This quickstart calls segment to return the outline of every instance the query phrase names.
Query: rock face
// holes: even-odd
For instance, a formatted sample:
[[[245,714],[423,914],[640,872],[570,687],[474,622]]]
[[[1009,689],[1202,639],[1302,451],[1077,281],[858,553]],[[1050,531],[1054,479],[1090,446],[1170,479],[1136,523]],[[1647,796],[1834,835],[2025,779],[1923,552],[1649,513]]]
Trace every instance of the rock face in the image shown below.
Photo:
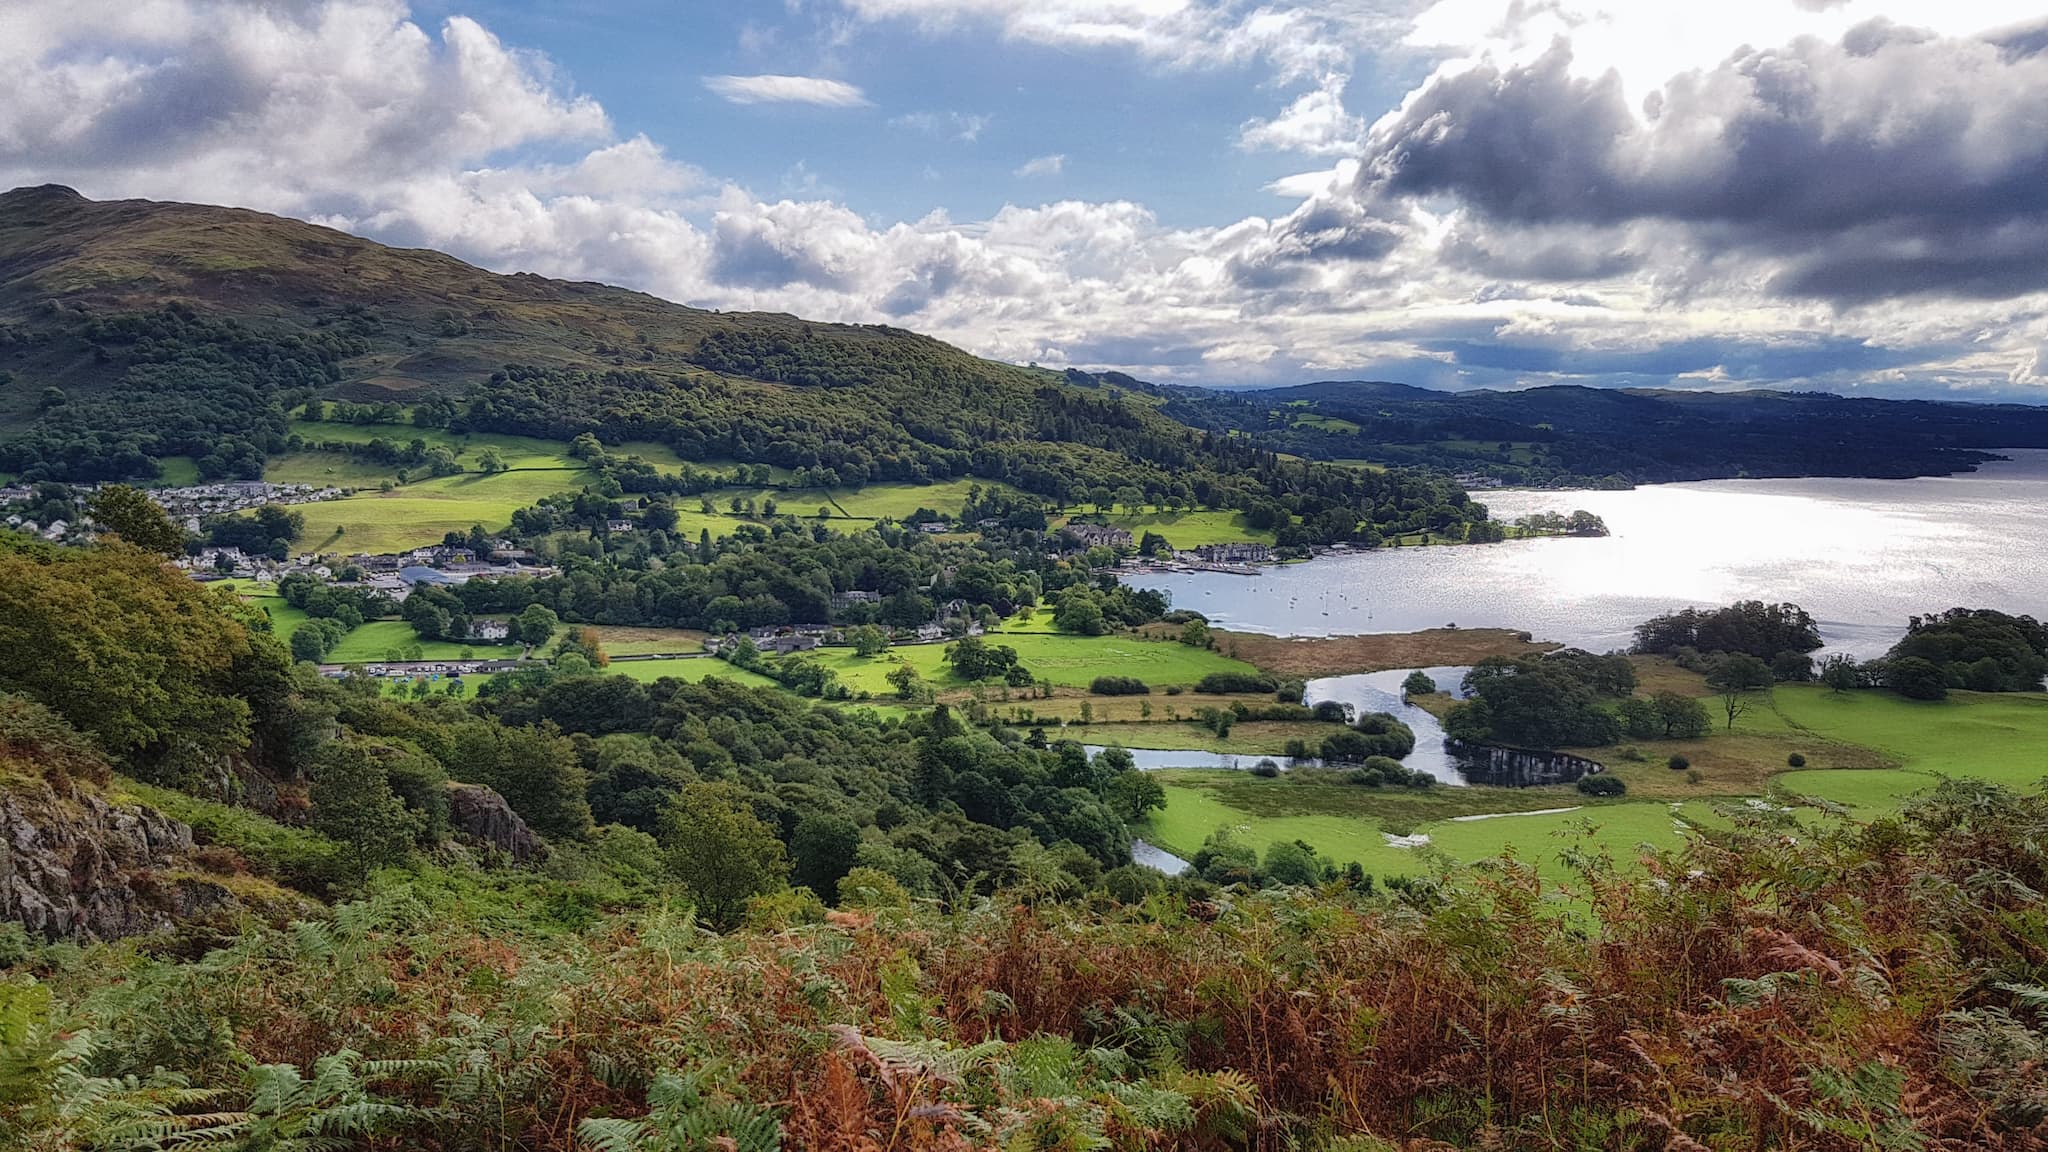
[[[448,788],[451,824],[458,831],[478,841],[491,845],[522,863],[545,855],[546,847],[496,790],[480,785],[451,783]]]
[[[47,783],[13,784],[0,792],[0,919],[11,920],[44,937],[106,940],[158,931],[169,927],[187,895],[167,901],[149,874],[192,847],[191,828],[143,806],[123,807],[87,792],[61,799]]]

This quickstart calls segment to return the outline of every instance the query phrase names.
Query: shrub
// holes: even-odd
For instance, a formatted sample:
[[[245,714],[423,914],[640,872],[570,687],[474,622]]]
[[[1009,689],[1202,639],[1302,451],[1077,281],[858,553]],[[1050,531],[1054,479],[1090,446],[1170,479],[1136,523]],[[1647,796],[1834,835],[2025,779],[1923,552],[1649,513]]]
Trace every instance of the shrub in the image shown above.
[[[1437,692],[1437,686],[1432,678],[1422,671],[1417,670],[1408,674],[1401,686],[1404,695],[1428,695]]]
[[[1415,740],[1412,729],[1391,715],[1384,713],[1371,713],[1357,718],[1350,731],[1340,732],[1323,741],[1324,758],[1336,761],[1358,761],[1370,756],[1386,756],[1398,760],[1413,751]]]
[[[1687,783],[1696,785],[1704,782],[1704,774],[1696,769],[1689,769],[1686,773]]]
[[[1429,788],[1436,783],[1435,778],[1424,772],[1410,770],[1392,758],[1381,756],[1367,757],[1361,767],[1344,772],[1343,778],[1347,783],[1369,787],[1396,787]]]
[[[1885,674],[1885,685],[1905,698],[1930,701],[1945,699],[1948,691],[1945,674],[1940,667],[1921,657],[1905,656],[1892,659],[1887,662]]]
[[[1668,768],[1675,771],[1681,771],[1690,768],[1690,763],[1687,757],[1680,755],[1672,755],[1667,762]]]
[[[1278,683],[1273,677],[1259,673],[1216,672],[1206,675],[1197,683],[1195,690],[1200,693],[1220,695],[1229,694],[1270,693],[1277,690]]]
[[[1794,752],[1787,756],[1787,763],[1789,767],[1795,768],[1803,768],[1807,762],[1802,753]]]
[[[1142,695],[1149,694],[1149,686],[1143,681],[1135,677],[1125,676],[1102,676],[1094,679],[1090,685],[1090,691],[1097,695],[1113,696]]]
[[[1250,770],[1253,775],[1264,778],[1276,778],[1279,774],[1280,770],[1277,764],[1271,759],[1262,759]]]
[[[1625,782],[1615,777],[1603,774],[1590,774],[1580,778],[1576,785],[1578,792],[1589,796],[1604,797],[1620,796],[1626,793]]]

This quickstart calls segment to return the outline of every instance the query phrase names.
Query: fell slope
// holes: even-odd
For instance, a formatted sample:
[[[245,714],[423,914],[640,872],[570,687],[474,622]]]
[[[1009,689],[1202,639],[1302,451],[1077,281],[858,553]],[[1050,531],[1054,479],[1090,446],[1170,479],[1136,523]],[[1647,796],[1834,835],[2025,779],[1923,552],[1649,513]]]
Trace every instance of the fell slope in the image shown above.
[[[1068,485],[1161,487],[1170,475],[1240,472],[1252,454],[1241,446],[1209,451],[1191,431],[1092,377],[998,364],[901,329],[812,323],[781,314],[711,312],[604,285],[489,273],[437,252],[396,249],[312,224],[238,209],[141,201],[96,202],[48,185],[0,194],[0,429],[0,469],[28,476],[88,480],[155,476],[163,458],[191,455],[207,476],[256,476],[266,457],[287,450],[286,412],[312,398],[438,406],[437,424],[566,440],[582,432],[672,446],[687,460],[718,458],[796,468],[828,468],[848,482],[1023,474],[1026,485],[1058,497]]]

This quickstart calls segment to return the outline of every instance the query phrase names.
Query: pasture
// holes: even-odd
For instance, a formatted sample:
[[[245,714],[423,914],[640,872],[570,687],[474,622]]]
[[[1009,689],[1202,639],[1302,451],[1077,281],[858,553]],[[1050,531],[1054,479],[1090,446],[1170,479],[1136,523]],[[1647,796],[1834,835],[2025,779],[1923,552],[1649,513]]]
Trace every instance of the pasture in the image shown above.
[[[986,638],[990,643],[1015,648],[1019,660],[1031,673],[1058,686],[1083,688],[1100,676],[1135,676],[1157,690],[1169,685],[1191,685],[1212,672],[1255,672],[1251,665],[1215,653],[1170,642],[1149,640],[1127,635],[1091,637],[1038,633],[1001,633]],[[944,660],[945,644],[903,645],[871,658],[858,657],[850,648],[822,649],[813,654],[854,692],[867,691],[881,697],[895,692],[886,676],[902,663],[915,667],[923,678],[941,690],[969,687],[971,683],[954,676]],[[1183,710],[1190,713],[1201,702],[1199,697],[1188,695],[1179,698]]]
[[[385,492],[361,492],[343,499],[296,506],[306,519],[297,547],[309,551],[389,553],[440,542],[449,531],[466,533],[479,523],[488,531],[501,531],[509,525],[512,513],[534,504],[544,497],[579,490],[587,474],[564,471],[510,471],[488,475],[469,473],[419,481]]]
[[[1245,523],[1242,513],[1225,509],[1207,509],[1169,512],[1149,507],[1141,512],[1105,515],[1109,525],[1130,531],[1136,543],[1148,531],[1162,535],[1175,549],[1188,550],[1204,544],[1245,543],[1273,544],[1273,533],[1253,529]]]
[[[402,446],[418,439],[429,448],[448,447],[466,469],[476,470],[481,452],[487,447],[496,449],[508,469],[582,469],[583,462],[567,455],[568,446],[562,442],[497,433],[475,432],[456,434],[445,429],[420,427],[409,424],[361,424],[291,420],[288,432],[298,435],[309,445],[336,441],[351,444],[367,444],[380,438]],[[395,476],[396,466],[388,466],[386,474]]]
[[[1176,770],[1159,773],[1167,798],[1167,809],[1153,813],[1141,833],[1149,842],[1190,859],[1214,830],[1224,827],[1262,853],[1274,843],[1301,840],[1339,864],[1355,861],[1373,875],[1417,875],[1432,872],[1437,855],[1463,864],[1512,853],[1554,881],[1566,877],[1560,856],[1568,847],[1609,852],[1619,863],[1634,859],[1641,845],[1676,849],[1690,824],[1716,819],[1703,804],[1597,803],[1568,788],[1509,790],[1436,789],[1423,793],[1254,777],[1242,772]],[[1404,845],[1389,841],[1391,836],[1427,836],[1427,841]],[[1244,798],[1246,788],[1262,795],[1263,802]]]

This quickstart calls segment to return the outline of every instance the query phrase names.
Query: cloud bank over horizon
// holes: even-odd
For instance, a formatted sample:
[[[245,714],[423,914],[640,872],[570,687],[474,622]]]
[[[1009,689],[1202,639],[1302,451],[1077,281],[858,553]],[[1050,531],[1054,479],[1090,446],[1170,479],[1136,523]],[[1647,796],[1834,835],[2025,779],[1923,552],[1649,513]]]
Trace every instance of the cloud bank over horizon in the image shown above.
[[[686,116],[624,115],[586,90],[545,44],[510,43],[489,13],[427,16],[399,0],[29,0],[0,12],[0,187],[60,181],[96,198],[136,196],[233,204],[309,219],[392,243],[436,247],[497,270],[610,281],[690,304],[912,327],[1002,360],[1116,369],[1157,380],[1234,386],[1365,376],[1447,388],[1547,385],[1822,388],[1862,394],[2048,400],[2048,19],[2017,4],[1942,5],[1920,0],[1728,0],[1709,9],[1584,0],[1324,0],[816,0],[792,6],[789,26],[742,28],[735,51],[761,68],[704,68]],[[923,51],[986,64],[1018,56],[1126,71],[1134,92],[1187,92],[1187,110],[1136,103],[1139,117],[1186,117],[1210,146],[1137,160],[1074,123],[965,106],[969,95],[1052,108],[1044,92],[955,92],[934,80],[911,105],[885,74],[891,54]],[[772,183],[734,178],[731,150],[682,149],[692,125],[725,115],[756,136],[780,125],[929,152],[924,171],[819,167],[801,155]],[[1263,163],[1287,174],[1249,184],[1276,209],[1191,221],[1159,207],[1179,187]],[[944,167],[975,164],[1000,206],[962,214],[939,189]],[[863,209],[877,184],[932,187],[929,208],[897,218]]]

